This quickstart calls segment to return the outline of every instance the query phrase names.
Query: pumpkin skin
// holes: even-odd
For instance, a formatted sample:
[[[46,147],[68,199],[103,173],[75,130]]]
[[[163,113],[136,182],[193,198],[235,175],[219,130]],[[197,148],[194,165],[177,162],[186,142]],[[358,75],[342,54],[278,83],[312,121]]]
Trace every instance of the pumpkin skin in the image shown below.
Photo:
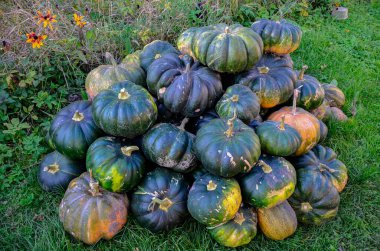
[[[284,19],[278,21],[274,21],[265,19],[261,19],[253,23],[251,27],[253,31],[257,32],[261,37],[263,41],[264,45],[264,51],[266,52],[278,54],[280,55],[292,53],[294,51],[299,47],[301,41],[302,35],[302,31],[298,26],[291,23]]]
[[[257,214],[253,208],[247,207],[241,207],[233,219],[219,226],[208,228],[208,230],[212,238],[222,245],[228,247],[237,247],[248,244],[256,235],[257,231]]]
[[[199,129],[210,122],[212,120],[216,118],[219,118],[219,116],[214,109],[211,109],[202,114],[201,116],[197,117],[191,118],[189,123],[188,123],[186,128],[191,132],[195,133],[196,134]]]
[[[320,225],[335,217],[338,211],[340,200],[339,192],[337,190],[329,180],[324,175],[320,175],[320,170],[310,170],[303,168],[297,170],[297,183],[296,188],[292,196],[288,200],[288,201],[296,213],[298,221],[307,224],[311,224]]]
[[[44,190],[49,192],[53,191],[57,191],[61,189],[66,189],[71,180],[79,176],[83,172],[85,171],[84,165],[79,161],[72,160],[68,158],[56,151],[46,154],[40,165],[37,177],[40,185]]]
[[[234,85],[226,89],[225,94],[221,98],[216,105],[216,110],[218,114],[221,118],[231,118],[234,114],[236,112],[237,117],[245,123],[248,123],[253,120],[259,115],[260,107],[260,102],[256,94],[251,91],[248,87],[241,85]]]
[[[82,241],[87,244],[92,245],[96,243],[101,239],[109,240],[117,234],[127,222],[128,208],[128,200],[127,195],[114,193],[110,192],[99,187],[98,183],[91,179],[89,174],[86,172],[79,177],[71,181],[60,204],[59,211],[59,216],[65,230],[71,234],[75,238]]]
[[[326,116],[326,120],[341,121],[347,121],[348,119],[348,118],[341,109],[340,109],[336,107],[330,107],[327,109]]]
[[[131,210],[139,224],[153,232],[168,231],[183,223],[188,216],[187,203],[187,197],[189,189],[189,185],[182,174],[178,173],[162,168],[156,168],[153,172],[148,173],[132,195]]]
[[[198,61],[194,61],[189,55],[179,56],[176,54],[166,54],[152,63],[148,69],[147,80],[149,90],[153,95],[157,95],[158,99],[173,113],[180,113],[188,117],[193,117],[198,116],[208,109],[212,108],[215,104],[218,98],[222,95],[223,89],[219,74],[210,70],[210,69],[201,65]]]
[[[129,64],[133,64],[133,65],[141,67],[140,55],[142,51],[140,50],[138,50],[132,53],[127,55],[122,61],[120,65],[124,66],[125,65]],[[145,72],[143,68],[141,68],[144,72]]]
[[[267,238],[274,240],[282,240],[294,234],[297,228],[297,219],[296,214],[288,202],[286,200],[278,205],[269,209],[265,208],[258,208],[258,218],[259,226],[261,230]]]
[[[149,67],[152,63],[152,62],[161,57],[169,53],[179,54],[179,51],[175,48],[168,42],[159,40],[156,40],[152,42],[144,46],[144,47],[140,54],[140,64],[143,69],[147,72]]]
[[[215,119],[206,124],[197,133],[194,148],[196,154],[205,169],[214,174],[224,177],[232,177],[239,173],[248,172],[257,161],[261,153],[260,141],[254,130],[235,117],[229,120],[221,119]]]
[[[46,143],[49,147],[50,148],[53,150],[55,150],[55,147],[53,143],[52,139],[50,135],[50,130],[47,130],[45,137],[45,141]]]
[[[344,106],[345,102],[345,96],[342,90],[335,85],[331,84],[323,84],[322,86],[324,90],[325,94],[325,98],[330,106],[333,107],[341,108]]]
[[[182,54],[187,54],[193,57],[195,57],[192,51],[192,41],[195,34],[199,29],[200,28],[195,27],[191,27],[183,32],[178,38],[177,41],[177,47]]]
[[[120,192],[129,191],[139,183],[145,173],[147,163],[142,153],[138,151],[140,149],[136,146],[132,145],[132,143],[121,138],[109,137],[102,137],[93,142],[87,151],[86,166],[88,171],[92,170],[93,177],[97,180],[104,189],[113,192]]]
[[[324,141],[327,137],[328,133],[328,128],[324,122],[320,120],[319,123],[320,121],[320,138],[319,143]]]
[[[322,146],[323,145],[317,145],[307,153],[297,158],[291,159],[292,164],[294,165],[296,169],[304,169],[309,170],[314,172],[318,172],[332,182],[333,186],[339,191],[337,192],[342,192],[347,182],[348,178],[347,169],[344,163],[337,159],[337,155],[331,148]]]
[[[197,160],[195,155],[192,151],[193,143],[194,145],[195,135],[185,131],[183,127],[187,119],[185,119],[181,126],[178,127],[169,123],[162,123],[155,126],[148,131],[143,137],[143,150],[146,157],[151,161],[161,166],[169,168],[175,171],[184,173],[189,172],[197,166]]]
[[[314,116],[320,120],[324,120],[324,122],[327,118],[328,113],[330,110],[330,108],[326,99],[325,98],[321,105],[314,109],[310,111]]]
[[[271,108],[277,105],[284,103],[292,96],[294,88],[294,84],[297,78],[296,74],[293,70],[293,62],[289,55],[279,56],[272,54],[264,54],[258,63],[248,71],[240,74],[235,77],[235,83],[248,86],[259,98],[261,102],[261,107],[266,108]]]
[[[157,107],[152,96],[142,87],[129,81],[124,81],[114,85],[107,90],[103,91],[96,96],[93,102],[92,111],[96,124],[108,134],[115,136],[120,136],[128,138],[133,138],[143,134],[153,125],[157,118]]]
[[[91,111],[91,102],[87,101],[77,101],[65,107],[60,111],[52,121],[49,132],[52,142],[56,150],[62,154],[72,159],[84,159],[88,148],[92,142],[98,138],[103,133],[95,123]]]
[[[212,227],[226,222],[234,218],[239,209],[242,200],[240,187],[238,183],[235,179],[229,179],[216,176],[209,173],[207,173],[196,179],[191,188],[188,195],[187,207],[192,217],[199,222],[209,227]]]
[[[245,202],[257,208],[270,208],[284,201],[290,197],[294,191],[296,182],[296,172],[292,164],[282,157],[278,157],[266,155],[262,155],[257,164],[253,167],[249,173],[241,177],[239,181],[241,188],[244,202]]]

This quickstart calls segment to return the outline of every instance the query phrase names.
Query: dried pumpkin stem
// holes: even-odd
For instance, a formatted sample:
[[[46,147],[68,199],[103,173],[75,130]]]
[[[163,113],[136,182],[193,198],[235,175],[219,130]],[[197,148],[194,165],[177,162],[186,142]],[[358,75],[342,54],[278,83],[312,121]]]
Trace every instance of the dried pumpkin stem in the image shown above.
[[[135,146],[123,146],[122,148],[121,146],[121,151],[124,155],[128,156],[132,156],[131,155],[133,151],[138,151],[139,149],[139,147]]]
[[[301,70],[298,77],[299,80],[303,80],[304,79],[304,75],[305,71],[308,69],[308,66],[306,65],[304,65]]]
[[[230,29],[229,26],[226,26],[224,30],[224,31],[226,34],[230,33]]]
[[[49,165],[44,168],[43,170],[53,174],[57,173],[60,169],[58,164],[56,163]]]
[[[81,113],[77,110],[76,110],[72,118],[73,121],[77,121],[78,122],[83,120],[84,118],[84,117],[83,113]]]
[[[126,88],[122,88],[119,93],[118,96],[119,99],[124,100],[128,99],[130,96],[130,94],[124,89]]]
[[[272,172],[272,168],[266,163],[262,160],[259,160],[258,164],[263,168],[261,169],[265,172],[264,173],[268,174]]]
[[[241,213],[237,212],[234,218],[234,220],[237,224],[242,225],[242,224],[245,220],[244,215]]]
[[[257,67],[258,70],[260,74],[264,74],[268,73],[270,69],[268,68],[270,67],[263,66],[261,67]]]
[[[239,100],[239,95],[236,95],[236,94],[232,96],[231,99],[232,102],[238,102]]]
[[[106,52],[105,55],[106,60],[108,64],[110,64],[114,67],[118,66],[117,65],[117,63],[112,54],[108,52]]]
[[[293,99],[292,110],[292,114],[295,115],[296,113],[296,106],[299,93],[299,90],[297,89],[295,89],[293,95]]]
[[[228,137],[232,137],[234,133],[233,134],[234,126],[234,121],[235,121],[237,117],[236,112],[236,108],[234,111],[234,114],[232,118],[228,119],[227,123],[228,127],[227,131],[224,132],[224,134]]]
[[[216,184],[211,180],[210,179],[207,185],[207,191],[212,191],[216,189],[217,188],[217,184]]]
[[[153,197],[152,202],[153,203],[155,203],[159,205],[159,209],[163,210],[163,211],[167,212],[169,209],[173,204],[173,202],[169,199],[166,197],[166,198],[162,200],[156,197]]]
[[[301,205],[301,211],[306,213],[312,210],[313,210],[313,209],[309,202],[302,202]]]
[[[93,179],[92,173],[92,169],[89,170],[90,178],[89,186],[90,186],[89,192],[90,192],[92,196],[96,196],[101,195],[101,194],[99,190],[99,183]]]
[[[185,126],[189,120],[189,118],[185,117],[181,122],[180,126],[177,127],[180,128],[178,129],[185,130]]]
[[[285,130],[285,115],[283,115],[281,116],[281,120],[280,124],[279,129],[283,131]]]

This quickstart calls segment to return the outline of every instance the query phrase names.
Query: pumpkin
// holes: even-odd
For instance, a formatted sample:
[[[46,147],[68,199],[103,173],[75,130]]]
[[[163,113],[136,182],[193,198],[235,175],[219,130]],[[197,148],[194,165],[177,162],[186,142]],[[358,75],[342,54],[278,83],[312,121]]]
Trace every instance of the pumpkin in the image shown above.
[[[268,208],[273,207],[289,198],[294,191],[296,182],[296,172],[292,164],[282,157],[278,157],[266,155],[262,155],[256,165],[252,168],[250,172],[240,178],[239,182],[241,187],[244,202],[258,208]]]
[[[50,148],[53,150],[55,150],[55,148],[54,144],[50,135],[50,130],[47,130],[45,137],[45,142],[49,147]]]
[[[145,75],[141,68],[134,65],[118,65],[113,57],[110,53],[106,53],[106,58],[110,64],[106,65],[101,65],[90,72],[87,77],[85,83],[85,88],[89,99],[93,99],[100,91],[107,89],[116,83],[127,80],[131,81],[139,85],[146,86]]]
[[[165,105],[158,101],[158,99],[154,98],[158,111],[158,115],[157,122],[168,122],[172,123],[177,124],[178,121],[182,121],[180,120],[184,118],[183,117],[181,114],[177,114],[170,111]]]
[[[92,111],[96,124],[108,134],[115,136],[120,136],[129,138],[133,138],[144,133],[153,125],[157,118],[157,107],[152,96],[144,88],[129,81],[124,81],[114,85],[109,89],[101,92],[95,98],[92,105]]]
[[[129,191],[139,183],[145,173],[147,163],[143,155],[139,150],[139,148],[123,138],[107,137],[102,137],[93,142],[87,151],[86,166],[88,171],[92,170],[93,177],[98,181],[103,188],[113,192],[120,192]]]
[[[213,175],[209,173],[207,173],[196,179],[191,188],[188,195],[187,207],[192,217],[199,222],[209,227],[216,226],[226,222],[234,218],[239,209],[242,200],[240,187],[237,181],[232,178],[224,178]]]
[[[189,55],[180,56],[173,54],[167,54],[156,60],[150,65],[147,76],[147,81],[149,90],[153,95],[157,95],[158,99],[173,113],[180,113],[185,116],[192,117],[198,116],[208,109],[212,108],[223,92],[219,74],[210,70],[210,69],[201,65],[198,61],[194,61]]]
[[[340,201],[339,191],[334,187],[333,183],[323,175],[322,176],[319,170],[312,170],[303,168],[297,170],[297,183],[295,191],[288,201],[296,213],[298,221],[307,224],[311,224],[320,225],[336,216]]]
[[[57,151],[71,159],[84,159],[88,148],[92,142],[98,138],[102,133],[95,123],[91,111],[91,103],[88,101],[77,101],[65,107],[56,115],[51,124],[49,132],[53,145]]]
[[[295,88],[300,90],[297,100],[297,106],[301,107],[309,111],[315,109],[321,105],[324,101],[325,93],[323,88],[319,81],[315,78],[309,75],[304,74],[308,66],[303,66],[301,71],[299,72],[297,81],[295,83]]]
[[[148,71],[148,69],[151,63],[157,59],[169,53],[179,54],[179,51],[175,48],[168,42],[159,40],[156,40],[152,42],[144,46],[144,47],[140,54],[140,64],[142,68],[146,71]]]
[[[288,20],[282,19],[278,21],[274,21],[265,19],[260,19],[252,24],[251,28],[260,35],[263,41],[264,45],[264,51],[266,52],[278,54],[280,55],[292,53],[294,51],[299,47],[301,41],[302,35],[301,29],[297,25],[290,22]]]
[[[195,153],[205,169],[214,174],[225,177],[232,177],[239,173],[248,172],[257,161],[261,152],[259,139],[254,130],[236,118],[236,112],[230,120],[222,119],[214,119],[204,126],[197,132],[194,147]]]
[[[272,54],[264,54],[258,63],[248,71],[237,75],[235,78],[235,83],[248,86],[259,98],[261,102],[261,107],[266,108],[271,108],[285,102],[292,96],[294,88],[294,83],[297,77],[295,72],[293,70],[293,62],[289,55],[279,56]]]
[[[221,98],[216,105],[216,110],[218,114],[221,118],[231,118],[234,114],[236,110],[237,117],[245,123],[248,123],[253,120],[259,115],[260,107],[260,102],[256,94],[251,91],[248,87],[241,85],[234,85],[226,89],[225,94]]]
[[[312,150],[305,154],[291,160],[296,169],[304,169],[312,171],[318,173],[318,172],[332,182],[332,183],[338,191],[338,192],[342,192],[347,182],[348,178],[347,169],[344,163],[337,159],[337,155],[331,148],[322,146],[323,145],[316,145]]]
[[[252,207],[244,207],[246,206],[240,208],[233,219],[219,226],[207,228],[212,238],[222,245],[228,247],[237,247],[248,244],[256,235],[257,231],[257,214]]]
[[[46,155],[39,166],[39,170],[37,175],[38,181],[41,187],[46,191],[56,191],[62,189],[66,189],[71,180],[79,176],[85,170],[84,166],[81,162],[69,159],[63,155],[56,151],[55,151]]]
[[[336,86],[337,85],[331,84],[323,84],[322,86],[324,90],[325,94],[325,98],[330,106],[333,107],[342,108],[345,103],[345,96],[341,89]]]
[[[212,109],[205,112],[200,116],[191,118],[188,124],[187,125],[187,129],[188,127],[189,131],[193,132],[196,134],[199,129],[210,122],[212,120],[216,118],[219,118],[219,116],[214,109]]]
[[[285,123],[285,116],[281,117],[281,122],[272,121],[268,120],[262,123],[257,127],[256,132],[260,140],[262,152],[278,156],[289,156],[295,153],[299,147],[301,143],[301,137],[299,133],[293,128]]]
[[[195,180],[202,176],[203,175],[209,172],[201,166],[199,166],[196,168],[190,173],[192,178],[194,179],[192,180]]]
[[[320,120],[326,120],[327,118],[328,113],[330,110],[330,108],[326,99],[325,98],[321,105],[314,109],[310,111],[314,116]]]
[[[319,143],[324,141],[327,137],[328,133],[328,128],[324,122],[320,120],[319,123],[320,121],[320,138]]]
[[[181,33],[177,40],[177,47],[182,54],[187,54],[193,57],[194,57],[194,54],[192,52],[192,41],[195,34],[195,33],[200,29],[196,27],[192,27],[182,32],[184,33]]]
[[[179,127],[169,123],[162,123],[155,126],[148,131],[143,137],[143,150],[146,157],[151,161],[161,166],[169,168],[179,172],[189,172],[197,166],[197,162],[196,157],[192,150],[195,138],[196,136],[184,130],[184,127],[188,119],[186,117]]]
[[[258,208],[258,218],[259,226],[261,230],[267,238],[274,240],[282,240],[294,234],[297,228],[297,219],[296,214],[288,202],[285,199],[285,201],[272,208]]]
[[[92,245],[96,243],[101,239],[109,240],[117,234],[127,222],[128,208],[128,200],[127,195],[114,193],[108,191],[101,188],[98,183],[91,178],[88,172],[86,172],[77,178],[71,181],[60,204],[59,211],[59,216],[65,230],[71,234],[75,238],[82,241],[87,244]]]
[[[286,106],[275,112],[271,114],[268,118],[268,120],[281,121],[283,116],[285,116],[284,122],[295,129],[299,133],[301,137],[301,144],[297,150],[294,154],[297,156],[299,156],[307,152],[316,145],[320,138],[320,123],[318,119],[310,113],[301,108],[296,107],[296,102],[298,94],[298,90],[294,90],[293,101],[293,107]]]
[[[122,61],[120,65],[125,66],[123,65],[128,65],[133,64],[133,65],[141,67],[140,55],[142,51],[140,50],[138,50],[132,53],[127,55]],[[143,70],[145,69],[140,68]]]
[[[329,107],[326,113],[326,118],[327,120],[340,121],[347,121],[348,119],[348,118],[341,109],[340,109],[336,107]]]
[[[244,71],[250,69],[261,58],[263,51],[263,43],[259,35],[250,29],[239,24],[235,24],[228,26],[225,24],[219,24],[215,25],[198,28],[196,31],[185,31],[185,35],[180,36],[181,40],[179,47],[182,51],[187,52],[192,55],[203,64],[218,72],[233,73]]]
[[[263,121],[262,117],[259,114],[256,118],[248,123],[248,126],[255,130],[256,134],[258,132],[256,131],[258,127],[259,126],[260,126]]]
[[[153,232],[168,231],[183,223],[188,216],[187,204],[187,197],[189,189],[189,185],[182,174],[178,173],[162,168],[156,168],[156,169],[148,173],[132,195],[131,204],[131,210],[139,224]]]

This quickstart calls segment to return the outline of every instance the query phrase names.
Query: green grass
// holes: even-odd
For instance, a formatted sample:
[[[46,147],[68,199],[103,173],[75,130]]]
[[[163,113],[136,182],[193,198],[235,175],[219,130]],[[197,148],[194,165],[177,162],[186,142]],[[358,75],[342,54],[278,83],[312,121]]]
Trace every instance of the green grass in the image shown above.
[[[377,250],[380,246],[380,194],[379,190],[380,136],[380,90],[379,86],[380,52],[380,6],[363,3],[348,6],[350,10],[350,19],[343,21],[336,21],[315,15],[302,24],[304,35],[301,46],[292,56],[298,69],[302,64],[307,64],[309,68],[308,72],[324,82],[336,79],[346,95],[348,101],[343,110],[349,115],[356,98],[356,117],[351,117],[347,123],[329,123],[329,136],[325,145],[332,147],[349,169],[349,181],[346,188],[341,195],[341,203],[338,215],[334,220],[322,226],[299,226],[295,235],[281,242],[269,241],[260,232],[246,248],[253,250],[342,250]],[[64,231],[58,219],[58,207],[63,194],[49,194],[42,191],[37,182],[36,175],[38,166],[30,160],[18,156],[23,165],[26,179],[20,183],[0,193],[0,250],[81,250],[89,247],[71,238]],[[112,241],[101,241],[92,248],[98,250],[131,250],[137,248],[141,250],[201,250],[224,249],[211,239],[204,227],[190,219],[181,227],[165,234],[153,234],[137,225],[131,217],[125,228]]]

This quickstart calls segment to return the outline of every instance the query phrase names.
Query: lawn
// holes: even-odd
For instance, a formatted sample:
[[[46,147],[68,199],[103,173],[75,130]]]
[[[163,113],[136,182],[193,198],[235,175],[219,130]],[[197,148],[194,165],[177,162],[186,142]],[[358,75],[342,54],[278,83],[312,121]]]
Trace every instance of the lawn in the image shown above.
[[[367,1],[359,1],[362,3],[348,3],[349,11],[349,20],[339,21],[316,15],[301,24],[304,34],[300,48],[292,55],[296,69],[305,64],[309,66],[308,72],[316,77],[322,82],[329,82],[335,79],[339,87],[346,93],[347,101],[343,110],[351,117],[345,123],[329,122],[329,135],[325,144],[336,151],[349,170],[349,180],[346,188],[341,195],[341,202],[338,215],[334,220],[322,226],[299,226],[295,235],[283,241],[277,242],[268,240],[260,232],[251,243],[243,248],[251,250],[375,250],[380,247],[380,118],[380,108],[380,4],[372,4]],[[64,193],[52,194],[44,192],[38,184],[36,177],[38,166],[32,159],[18,156],[16,166],[24,166],[23,173],[25,179],[21,182],[1,191],[0,198],[0,250],[80,250],[89,247],[72,239],[63,229],[58,217],[58,206]],[[210,238],[205,228],[191,219],[182,226],[168,233],[162,234],[153,234],[136,224],[132,216],[125,227],[112,241],[101,241],[92,248],[98,250],[210,250],[223,248]]]

